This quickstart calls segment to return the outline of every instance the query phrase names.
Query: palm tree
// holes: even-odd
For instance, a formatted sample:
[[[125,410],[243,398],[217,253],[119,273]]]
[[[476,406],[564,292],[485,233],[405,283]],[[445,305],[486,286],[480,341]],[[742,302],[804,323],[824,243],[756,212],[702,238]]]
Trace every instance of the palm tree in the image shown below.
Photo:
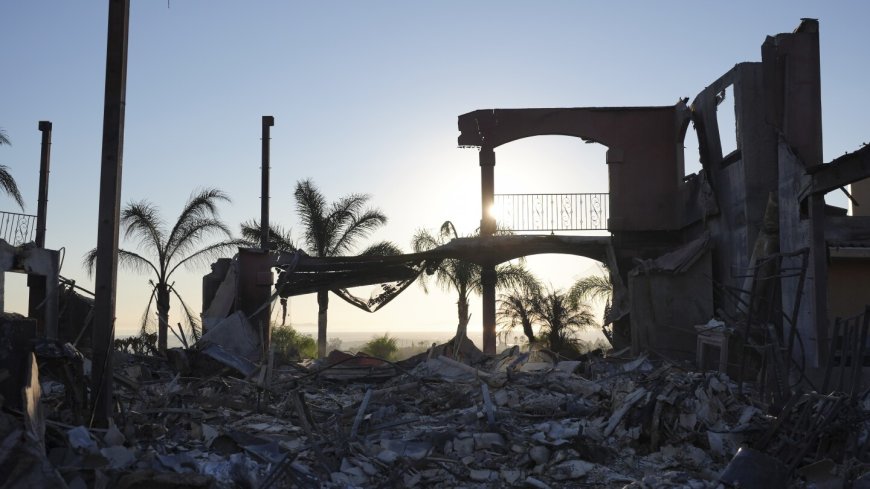
[[[320,257],[343,256],[352,251],[357,240],[366,237],[376,229],[386,224],[387,218],[379,209],[365,208],[370,196],[363,194],[350,194],[328,205],[325,197],[311,181],[307,179],[298,182],[294,194],[297,210],[304,229],[304,251],[311,256]],[[318,311],[318,357],[326,356],[327,336],[327,314],[329,297],[327,288],[317,291]],[[395,244],[384,241],[367,247],[360,255],[377,256],[400,255],[401,251]]]
[[[469,300],[472,294],[480,294],[482,290],[481,276],[482,266],[473,263],[456,259],[443,259],[434,270],[436,284],[446,291],[454,290],[458,293],[457,308],[458,315],[457,340],[465,338],[468,324],[470,319],[469,310]],[[452,222],[446,220],[442,225],[438,235],[431,234],[428,230],[422,229],[415,234],[412,240],[413,251],[418,253],[430,250],[447,243],[450,239],[460,238]],[[522,265],[507,264],[496,267],[496,288],[502,288],[508,286],[534,282],[534,278]],[[425,292],[428,292],[427,282],[429,273],[420,275],[419,281]]]
[[[16,183],[14,179],[11,175],[8,167],[4,165],[0,165],[0,188],[7,194],[16,201],[23,212],[24,208],[24,202]],[[0,146],[12,144],[4,130],[0,127]]]
[[[185,303],[171,281],[174,272],[182,266],[191,266],[205,262],[238,246],[238,242],[230,240],[231,233],[227,226],[219,219],[217,205],[221,202],[230,202],[229,196],[217,189],[203,189],[192,193],[175,223],[168,232],[156,206],[145,200],[127,204],[120,215],[125,239],[136,238],[141,253],[120,249],[118,258],[121,265],[140,273],[153,273],[151,281],[152,291],[143,319],[142,326],[143,333],[147,327],[151,304],[156,303],[158,319],[158,350],[162,353],[166,352],[168,321],[171,294],[179,300],[192,336],[197,340],[200,332],[196,317]],[[94,270],[97,253],[96,247],[85,256],[85,264],[90,273]],[[221,241],[202,245],[211,237],[225,238]]]
[[[512,288],[509,292],[500,296],[498,304],[498,317],[501,323],[502,333],[507,334],[517,326],[521,326],[530,346],[536,341],[533,329],[534,311],[534,303],[540,295],[540,283],[530,274],[531,281]]]
[[[604,312],[602,320],[602,329],[603,333],[611,343],[613,343],[612,332],[608,327],[607,319],[609,315],[612,306],[613,290],[613,285],[611,280],[610,271],[606,266],[601,265],[599,268],[600,274],[590,275],[578,280],[570,289],[568,293],[569,301],[574,303],[593,302],[604,301]]]
[[[579,302],[572,301],[560,290],[550,289],[538,297],[534,302],[533,307],[534,315],[542,324],[541,334],[546,340],[551,350],[555,352],[570,355],[577,353],[577,340],[575,334],[579,331],[592,327],[596,325],[593,315],[589,310],[587,306]]]

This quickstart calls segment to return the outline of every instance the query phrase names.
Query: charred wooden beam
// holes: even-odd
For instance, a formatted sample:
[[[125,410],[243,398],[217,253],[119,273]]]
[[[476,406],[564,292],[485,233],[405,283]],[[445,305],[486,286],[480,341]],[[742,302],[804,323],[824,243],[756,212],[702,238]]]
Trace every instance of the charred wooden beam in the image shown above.
[[[801,201],[811,195],[824,194],[860,180],[870,177],[870,146],[865,146],[856,151],[842,156],[826,164],[811,168],[807,170],[811,177],[810,185],[802,189],[799,197]]]

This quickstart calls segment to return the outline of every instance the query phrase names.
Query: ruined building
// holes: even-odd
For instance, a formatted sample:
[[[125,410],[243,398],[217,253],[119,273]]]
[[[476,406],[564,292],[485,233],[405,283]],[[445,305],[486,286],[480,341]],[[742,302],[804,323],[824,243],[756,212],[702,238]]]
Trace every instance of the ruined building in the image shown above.
[[[284,297],[306,293],[325,287],[335,290],[356,285],[396,281],[386,295],[366,301],[348,299],[365,310],[382,306],[436,260],[460,257],[483,265],[484,353],[495,353],[495,265],[516,257],[540,253],[565,253],[590,257],[608,264],[614,287],[614,303],[608,319],[614,322],[614,344],[675,359],[711,358],[719,354],[718,368],[740,377],[745,368],[762,369],[776,357],[776,376],[788,375],[792,368],[808,377],[816,376],[843,343],[858,343],[857,328],[837,328],[835,318],[860,315],[870,300],[866,277],[870,276],[870,219],[824,203],[824,195],[870,176],[870,149],[865,147],[823,165],[818,21],[806,19],[791,33],[767,37],[762,46],[762,61],[739,63],[693,98],[682,100],[671,106],[503,109],[478,110],[459,116],[459,146],[479,149],[482,197],[481,238],[461,238],[431,252],[394,257],[321,259],[302,256],[255,260],[257,270],[241,271],[236,304],[249,313],[270,295],[262,272],[272,265],[284,267],[277,292]],[[496,149],[508,142],[541,135],[566,135],[606,145],[610,201],[592,212],[610,236],[555,236],[551,234],[494,236],[495,219],[487,212],[494,200]],[[702,169],[694,175],[684,173],[684,138],[690,129],[697,132]],[[737,141],[725,140],[729,128],[720,128],[718,113],[733,106]],[[870,201],[867,183],[854,185],[850,200],[859,206]],[[203,310],[208,310],[212,298],[206,293]],[[857,341],[834,339],[849,334]]]
[[[865,216],[847,216],[846,210],[825,204],[824,195],[870,176],[870,149],[865,147],[823,165],[818,21],[805,19],[794,32],[768,37],[762,45],[762,61],[739,63],[699,93],[693,101],[681,100],[672,106],[652,107],[517,109],[479,110],[459,116],[460,146],[480,147],[484,206],[493,201],[492,171],[495,147],[523,138],[544,135],[573,136],[606,145],[609,177],[609,229],[614,259],[611,264],[617,300],[613,317],[618,323],[617,331],[637,349],[649,349],[671,357],[695,356],[698,333],[695,326],[707,323],[713,316],[737,317],[755,314],[757,322],[773,322],[783,347],[791,349],[800,362],[817,368],[831,346],[833,318],[857,315],[870,301],[870,223]],[[685,175],[683,145],[688,130],[696,130],[703,169],[696,174]],[[730,109],[725,94],[732,92],[736,123],[736,150],[724,152],[728,131],[718,126],[717,111]],[[870,198],[866,183],[853,187],[853,202],[866,205]],[[484,304],[484,323],[492,330],[494,316]],[[762,269],[765,257],[776,258]]]

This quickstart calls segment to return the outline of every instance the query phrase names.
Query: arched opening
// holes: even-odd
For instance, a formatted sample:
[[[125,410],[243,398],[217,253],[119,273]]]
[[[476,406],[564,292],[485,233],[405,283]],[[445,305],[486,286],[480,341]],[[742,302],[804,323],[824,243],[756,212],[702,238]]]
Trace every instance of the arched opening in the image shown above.
[[[511,229],[514,234],[607,235],[607,196],[609,188],[606,146],[571,136],[554,136],[550,135],[519,139],[496,148],[495,187],[495,206],[493,213],[499,227]],[[602,263],[586,257],[562,254],[538,254],[524,257],[523,264],[545,287],[545,292],[554,292],[567,295],[577,281],[586,277],[605,273]],[[606,339],[601,330],[605,302],[589,300],[587,306],[596,325],[577,331],[577,337],[587,349],[606,344]],[[512,328],[509,332],[505,327],[507,319],[501,307],[509,290],[497,290],[497,319],[498,349],[525,341],[522,328]],[[469,329],[469,338],[480,337],[480,322],[476,321]],[[535,323],[536,334],[542,325]],[[518,211],[526,214],[518,219]],[[596,206],[589,196],[595,196]],[[511,261],[516,265],[520,260]]]
[[[568,136],[540,136],[513,141],[496,149],[495,191],[496,197],[492,214],[499,226],[513,230],[518,233],[606,234],[608,211],[608,168],[606,164],[607,146]]]

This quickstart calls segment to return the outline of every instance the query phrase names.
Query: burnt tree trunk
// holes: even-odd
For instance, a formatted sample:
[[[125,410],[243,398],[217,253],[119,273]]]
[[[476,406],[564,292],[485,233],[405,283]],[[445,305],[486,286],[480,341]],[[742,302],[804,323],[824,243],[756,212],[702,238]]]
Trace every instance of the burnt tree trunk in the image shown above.
[[[328,296],[329,290],[321,290],[317,292],[318,312],[318,336],[317,340],[318,358],[322,358],[326,356],[327,340],[327,314],[329,297]]]
[[[170,294],[167,284],[161,282],[156,285],[156,303],[158,314],[158,350],[161,354],[165,354],[167,349],[168,319],[170,304]]]

